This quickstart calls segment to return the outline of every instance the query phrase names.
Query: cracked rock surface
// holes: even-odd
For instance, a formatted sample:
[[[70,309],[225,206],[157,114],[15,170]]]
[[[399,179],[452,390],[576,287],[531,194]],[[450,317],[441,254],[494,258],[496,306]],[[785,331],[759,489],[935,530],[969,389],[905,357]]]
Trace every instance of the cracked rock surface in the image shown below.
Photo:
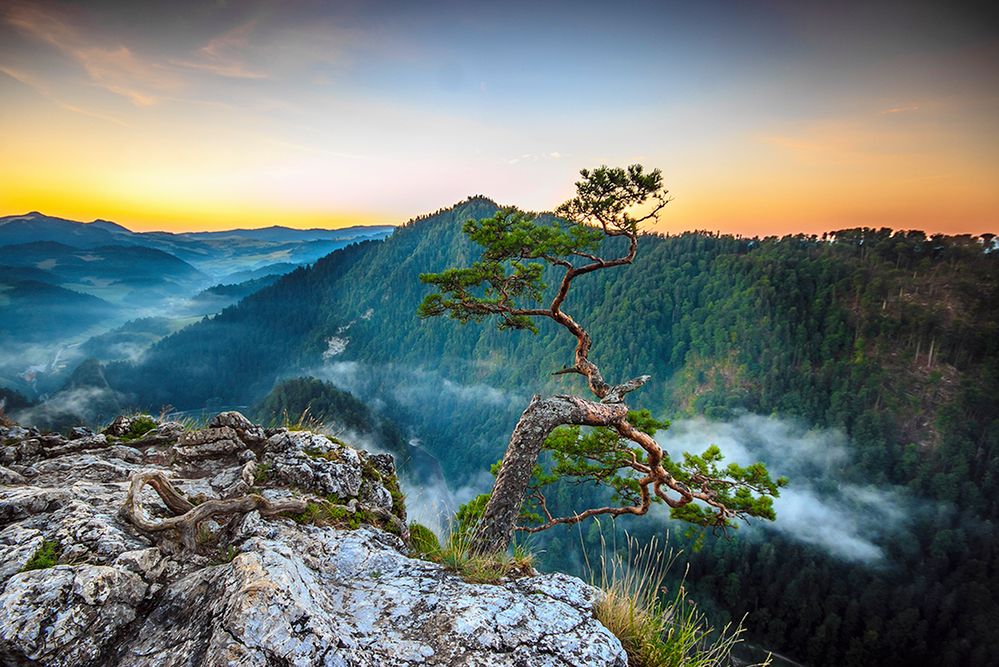
[[[122,420],[99,437],[79,430],[71,438],[0,426],[0,619],[0,665],[121,666],[358,666],[411,665],[561,667],[584,665],[626,667],[627,658],[618,640],[592,616],[597,591],[577,579],[559,574],[537,575],[495,585],[467,583],[438,565],[409,557],[402,539],[371,524],[355,530],[298,523],[284,516],[263,517],[255,511],[203,524],[206,544],[195,553],[185,550],[171,530],[153,534],[137,530],[120,512],[133,473],[162,471],[188,497],[202,501],[251,491],[267,496],[336,497],[406,517],[385,486],[396,474],[391,456],[368,454],[320,435],[256,427],[238,413],[224,413],[191,435],[169,422],[131,440],[114,433],[128,433],[131,421]],[[45,545],[57,545],[57,561],[39,569],[24,570]],[[143,501],[150,515],[168,517],[168,509],[149,488]]]

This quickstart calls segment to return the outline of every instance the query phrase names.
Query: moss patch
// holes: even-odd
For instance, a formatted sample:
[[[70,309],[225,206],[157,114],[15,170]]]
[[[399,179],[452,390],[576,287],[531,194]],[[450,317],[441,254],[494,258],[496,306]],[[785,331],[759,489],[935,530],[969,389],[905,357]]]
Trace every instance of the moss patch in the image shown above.
[[[404,521],[405,517],[405,496],[401,490],[397,475],[384,475],[369,461],[365,460],[362,469],[362,477],[381,484],[388,490],[392,500],[392,514],[396,516],[400,521]]]
[[[366,524],[371,525],[398,534],[398,529],[374,513],[361,509],[351,512],[346,506],[345,501],[331,494],[325,500],[308,502],[304,512],[297,514],[286,515],[298,523],[355,530]]]
[[[335,500],[326,499],[326,501],[314,502],[308,502],[305,511],[299,514],[290,515],[292,519],[301,524],[308,524],[320,526],[329,526],[354,530],[358,529],[364,523],[378,525],[374,516],[362,510],[352,512]]]
[[[61,546],[57,541],[46,539],[24,566],[21,571],[27,571],[51,568],[57,565],[62,550]]]
[[[312,458],[325,460],[333,462],[338,462],[342,460],[340,452],[332,450],[326,451],[317,448],[309,447],[303,450],[305,454]]]

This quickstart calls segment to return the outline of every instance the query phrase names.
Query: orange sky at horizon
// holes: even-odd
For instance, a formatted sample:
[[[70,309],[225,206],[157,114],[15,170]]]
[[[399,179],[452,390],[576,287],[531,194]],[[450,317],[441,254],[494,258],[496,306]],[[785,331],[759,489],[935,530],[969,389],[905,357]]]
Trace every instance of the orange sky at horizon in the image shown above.
[[[80,221],[109,219],[136,231],[197,231],[282,225],[301,228],[400,223],[478,193],[531,210],[550,210],[570,196],[579,168],[636,163],[662,170],[673,199],[653,231],[673,233],[696,229],[753,236],[824,232],[859,226],[975,234],[999,231],[999,41],[968,17],[949,14],[878,22],[855,8],[830,17],[819,9],[779,8],[744,31],[745,17],[719,18],[681,3],[657,32],[665,13],[652,6],[610,14],[600,3],[586,4],[573,23],[533,17],[537,34],[551,34],[565,56],[551,53],[525,34],[514,63],[501,65],[488,40],[516,21],[499,13],[481,16],[450,44],[439,39],[467,16],[409,14],[400,4],[390,14],[328,7],[307,10],[276,4],[211,9],[163,5],[159,23],[123,4],[114,12],[66,2],[14,2],[0,8],[0,217],[33,211]],[[599,33],[612,46],[606,65],[589,62],[584,38],[611,25],[619,32]],[[592,80],[610,87],[607,95],[587,96]],[[714,38],[709,52],[699,42]]]

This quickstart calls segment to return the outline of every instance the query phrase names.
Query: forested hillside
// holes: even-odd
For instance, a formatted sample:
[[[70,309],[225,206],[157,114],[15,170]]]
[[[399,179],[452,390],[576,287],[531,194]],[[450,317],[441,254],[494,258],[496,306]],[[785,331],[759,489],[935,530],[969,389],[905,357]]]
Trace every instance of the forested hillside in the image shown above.
[[[846,230],[827,237],[737,238],[696,232],[670,237],[645,235],[634,265],[579,280],[566,307],[594,336],[593,358],[612,382],[647,373],[654,379],[630,401],[665,418],[699,414],[721,420],[746,412],[796,418],[813,427],[843,430],[853,453],[839,472],[843,481],[870,488],[902,488],[907,529],[882,546],[886,558],[877,564],[841,560],[782,535],[769,533],[766,540],[708,538],[703,550],[693,555],[689,585],[734,619],[749,611],[751,636],[808,664],[987,664],[999,651],[999,530],[999,253],[990,252],[992,238],[947,237],[876,230]],[[293,273],[218,315],[160,341],[138,365],[118,363],[105,368],[109,383],[139,405],[191,407],[258,402],[281,376],[315,374],[375,404],[438,458],[454,485],[473,479],[501,454],[508,434],[532,391],[576,391],[578,379],[548,375],[570,361],[572,342],[545,326],[538,335],[416,319],[416,307],[426,291],[417,276],[467,262],[474,252],[459,233],[462,220],[491,215],[497,206],[485,198],[473,198],[456,207],[399,228],[389,240],[353,245]]]

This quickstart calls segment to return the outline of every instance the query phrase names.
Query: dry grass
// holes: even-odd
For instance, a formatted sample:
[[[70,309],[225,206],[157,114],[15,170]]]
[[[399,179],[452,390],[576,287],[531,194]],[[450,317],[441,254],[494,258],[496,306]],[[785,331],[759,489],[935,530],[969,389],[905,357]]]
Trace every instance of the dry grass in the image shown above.
[[[310,414],[311,406],[306,408],[297,418],[292,418],[286,410],[282,413],[281,425],[291,431],[307,431],[323,435],[331,435],[327,432],[328,426],[322,419]]]
[[[730,624],[716,632],[704,615],[688,597],[682,581],[672,593],[666,586],[666,578],[671,567],[676,565],[679,553],[664,549],[655,538],[643,546],[628,536],[626,557],[608,553],[607,544],[601,536],[601,552],[598,576],[590,569],[592,583],[603,591],[603,596],[594,609],[596,617],[618,637],[628,654],[630,667],[726,667],[731,664],[730,654],[743,631],[742,622],[734,627]]]

